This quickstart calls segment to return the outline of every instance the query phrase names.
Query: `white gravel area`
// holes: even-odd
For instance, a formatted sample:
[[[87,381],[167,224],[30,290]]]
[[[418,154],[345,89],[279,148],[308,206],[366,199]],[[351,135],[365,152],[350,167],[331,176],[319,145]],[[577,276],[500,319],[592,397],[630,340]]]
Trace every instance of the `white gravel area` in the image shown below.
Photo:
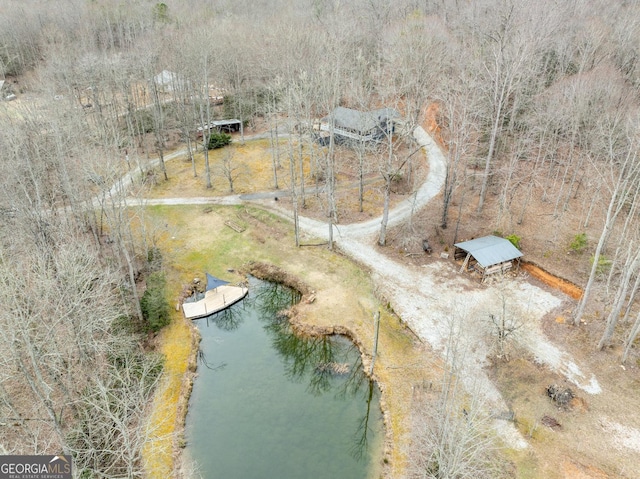
[[[537,359],[589,394],[597,394],[602,391],[597,379],[576,362],[571,356],[546,338],[540,326],[542,318],[562,303],[561,293],[552,294],[517,277],[496,284],[482,285],[457,270],[452,261],[437,261],[422,269],[401,264],[379,253],[375,247],[375,237],[380,227],[380,217],[362,223],[334,226],[334,241],[343,252],[369,269],[377,287],[391,304],[394,310],[415,333],[436,352],[446,356],[448,342],[452,329],[460,339],[465,353],[463,379],[470,391],[481,391],[493,411],[507,411],[508,407],[501,395],[484,370],[492,346],[487,329],[489,314],[499,315],[505,305],[524,319],[517,336],[520,345],[528,349]],[[411,213],[427,205],[442,189],[446,172],[446,159],[438,146],[421,127],[414,130],[414,138],[423,148],[429,163],[429,175],[424,184],[408,199],[402,202],[389,213],[389,226],[404,222]],[[219,198],[176,198],[145,200],[129,200],[131,204],[138,202],[149,205],[158,204],[241,204],[244,200],[237,195]],[[514,448],[526,448],[528,443],[510,422],[496,420],[496,429],[505,442]],[[300,216],[299,224],[303,234],[327,240],[329,227],[326,223]],[[111,189],[115,194],[131,182],[131,178],[126,176]],[[270,207],[284,216],[291,217],[291,212],[278,209],[270,202]],[[637,445],[636,430],[624,436]],[[607,427],[617,429],[624,427],[607,421]],[[177,152],[166,156],[166,160],[177,157],[184,152]]]
[[[623,425],[603,417],[600,422],[601,426],[608,437],[612,438],[615,447],[619,450],[627,449],[640,454],[640,430],[627,425]]]
[[[542,318],[562,304],[562,293],[552,294],[517,277],[492,285],[481,285],[465,274],[457,272],[453,262],[437,261],[425,268],[417,268],[401,264],[379,253],[373,245],[381,223],[379,218],[362,223],[334,227],[334,241],[344,253],[370,270],[377,288],[391,304],[394,310],[409,327],[436,352],[447,355],[447,342],[454,327],[462,340],[465,353],[463,380],[470,390],[482,390],[491,410],[506,411],[508,407],[501,395],[484,370],[491,347],[490,335],[487,330],[489,313],[499,317],[504,306],[516,310],[523,320],[517,335],[520,345],[529,349],[538,360],[564,376],[576,386],[590,394],[600,393],[601,389],[596,378],[577,364],[571,356],[549,341],[540,328]],[[422,128],[416,128],[414,136],[423,147],[429,161],[429,177],[417,193],[391,211],[389,224],[396,224],[408,218],[412,210],[423,207],[438,194],[444,182],[446,159],[439,148]],[[496,429],[504,441],[514,448],[526,448],[528,443],[510,422],[496,421]],[[307,218],[300,218],[300,226],[307,234],[326,239],[328,235],[328,224]]]

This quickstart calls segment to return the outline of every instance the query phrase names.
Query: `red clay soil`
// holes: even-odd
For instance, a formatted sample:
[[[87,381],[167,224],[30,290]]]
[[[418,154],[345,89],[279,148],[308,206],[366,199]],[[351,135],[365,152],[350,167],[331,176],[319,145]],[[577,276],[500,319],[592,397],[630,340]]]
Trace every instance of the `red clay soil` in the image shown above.
[[[559,290],[568,295],[574,299],[580,299],[583,292],[581,288],[570,282],[561,278],[555,276],[549,273],[538,266],[532,263],[523,262],[520,267],[531,275],[547,285]]]
[[[439,110],[439,103],[433,102],[426,108],[424,116],[424,120],[422,124],[423,128],[434,138],[442,150],[446,152],[446,146],[442,138],[441,129],[437,122],[437,118]]]

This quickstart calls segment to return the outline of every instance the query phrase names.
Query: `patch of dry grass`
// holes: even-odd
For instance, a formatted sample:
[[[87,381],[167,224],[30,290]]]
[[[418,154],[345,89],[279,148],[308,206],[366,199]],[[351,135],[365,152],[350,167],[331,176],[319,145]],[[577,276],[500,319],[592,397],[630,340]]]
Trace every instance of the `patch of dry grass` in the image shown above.
[[[224,196],[231,194],[230,185],[222,170],[224,158],[230,156],[233,180],[234,194],[247,194],[274,190],[273,162],[275,153],[268,139],[255,139],[244,142],[235,141],[227,147],[209,151],[209,160],[212,188],[206,188],[204,155],[201,150],[194,155],[197,177],[193,176],[193,166],[186,153],[179,157],[166,162],[168,180],[164,181],[158,167],[154,177],[157,183],[149,188],[146,197],[153,198]],[[341,223],[363,221],[381,213],[383,206],[383,181],[375,167],[376,158],[373,153],[365,158],[369,172],[365,177],[363,212],[359,212],[357,164],[354,151],[346,147],[337,147],[335,163],[336,189],[336,205]],[[314,169],[325,153],[319,146],[310,146],[305,143],[302,147],[304,181],[306,194],[303,215],[321,219],[326,213],[327,200],[324,181],[317,183],[314,174]],[[300,154],[299,145],[294,139],[290,145],[288,139],[280,139],[278,143],[278,156],[277,181],[279,190],[288,191],[290,187],[290,154],[297,158]],[[404,194],[392,194],[390,201],[391,207],[408,197]],[[421,174],[422,165],[421,161],[415,169],[417,174]],[[298,177],[300,173],[298,163],[293,174]],[[281,200],[291,201],[284,195]],[[321,193],[314,192],[317,185]],[[407,148],[401,147],[400,153]]]
[[[143,451],[143,455],[148,478],[164,479],[171,476],[174,468],[173,456],[176,426],[182,419],[178,416],[178,407],[183,389],[190,355],[192,354],[192,331],[189,325],[180,313],[174,311],[170,324],[161,331],[158,337],[159,349],[165,358],[162,380],[154,397],[153,410],[150,420],[150,428],[153,432],[150,440]]]
[[[206,175],[204,154],[201,149],[194,155],[197,177],[193,176],[193,164],[186,153],[180,157],[166,162],[168,181],[161,181],[151,189],[148,196],[154,198],[208,196],[217,196],[230,194],[229,183],[223,171],[224,158],[231,158],[230,165],[234,179],[234,194],[246,194],[274,189],[273,163],[275,154],[268,139],[257,139],[244,142],[235,141],[225,148],[210,150],[208,154],[212,185],[211,189],[206,189]],[[277,172],[279,189],[286,188],[290,185],[289,142],[281,139],[278,143],[278,165]],[[310,182],[311,159],[309,148],[303,145],[304,170],[306,181]],[[298,145],[293,144],[293,154],[298,156]],[[297,165],[295,175],[300,173]]]
[[[159,243],[164,255],[172,303],[184,284],[205,271],[231,281],[241,278],[235,271],[250,261],[262,261],[276,265],[288,274],[298,278],[315,291],[315,302],[300,306],[299,319],[308,324],[320,326],[340,326],[348,329],[361,345],[367,363],[373,344],[373,313],[380,308],[382,315],[378,353],[375,369],[375,376],[383,392],[382,398],[389,440],[384,457],[392,477],[401,477],[409,439],[409,418],[414,386],[431,381],[433,359],[396,317],[382,308],[376,297],[369,274],[347,259],[323,247],[309,248],[295,248],[291,225],[261,210],[241,207],[154,207],[147,210],[148,220],[165,225],[167,234],[161,236]],[[180,421],[176,415],[178,392],[184,387],[180,376],[186,373],[190,345],[188,328],[177,313],[172,323],[161,335],[162,350],[167,358],[166,381],[156,395],[154,420],[159,421],[158,440],[154,443],[153,456],[146,459],[153,472],[151,477],[162,477],[163,471],[170,470],[173,444],[172,428]],[[224,227],[224,221],[231,218],[247,227],[243,234]],[[175,410],[170,415],[165,411],[172,406]]]

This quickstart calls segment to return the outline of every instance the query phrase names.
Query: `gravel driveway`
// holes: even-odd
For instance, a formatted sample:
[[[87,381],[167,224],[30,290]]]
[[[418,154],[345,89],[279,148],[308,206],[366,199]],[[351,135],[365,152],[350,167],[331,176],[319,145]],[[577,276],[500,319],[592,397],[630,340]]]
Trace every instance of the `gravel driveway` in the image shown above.
[[[373,280],[395,311],[414,332],[438,354],[447,355],[447,342],[453,329],[461,339],[465,355],[462,378],[468,389],[483,394],[490,408],[495,411],[507,411],[508,407],[501,395],[484,370],[491,347],[487,327],[489,314],[499,315],[505,304],[525,320],[519,331],[519,342],[535,356],[537,361],[546,364],[581,389],[590,394],[602,392],[597,379],[578,365],[571,356],[550,342],[541,331],[541,318],[562,304],[562,293],[552,294],[537,287],[518,277],[493,285],[480,285],[459,272],[452,261],[438,261],[421,268],[399,263],[379,253],[375,246],[381,220],[377,218],[366,222],[334,226],[334,240],[341,251],[370,270]],[[429,172],[426,182],[409,198],[390,211],[388,227],[404,222],[412,213],[428,204],[440,191],[444,184],[446,169],[446,159],[439,147],[421,127],[414,129],[414,138],[423,149],[429,162]],[[242,204],[245,200],[238,195],[228,197],[176,198],[141,200],[127,200],[131,203],[178,205],[197,204]],[[514,448],[526,448],[528,443],[511,422],[496,420],[495,427],[505,442]],[[328,239],[328,224],[305,217],[298,217],[302,233],[308,237]],[[277,207],[269,200],[268,207],[285,217],[292,217],[291,212]],[[114,194],[131,180],[127,176],[112,188]],[[166,160],[180,156],[184,152],[177,152],[166,156]]]
[[[515,310],[524,318],[518,338],[521,345],[529,349],[539,362],[544,363],[586,392],[597,395],[601,390],[596,378],[582,370],[569,355],[547,340],[540,328],[541,318],[562,304],[562,293],[552,294],[526,282],[523,278],[512,278],[497,285],[480,285],[463,274],[459,274],[453,262],[439,261],[422,268],[401,264],[379,253],[375,247],[376,237],[380,227],[380,217],[366,222],[334,227],[334,240],[341,251],[370,270],[375,284],[405,323],[425,342],[444,356],[447,352],[447,342],[453,327],[461,337],[465,354],[463,379],[469,390],[482,392],[492,410],[505,412],[508,408],[501,395],[484,370],[491,347],[488,340],[488,314],[499,315],[504,304]],[[414,138],[423,148],[429,162],[429,174],[427,180],[413,196],[400,204],[389,213],[389,227],[407,219],[412,211],[423,207],[439,193],[444,184],[446,169],[446,159],[438,146],[422,128],[418,127],[414,132]],[[502,438],[514,448],[525,448],[528,444],[512,423],[497,420],[495,426]],[[312,237],[328,239],[328,224],[300,216],[299,223],[302,231]]]

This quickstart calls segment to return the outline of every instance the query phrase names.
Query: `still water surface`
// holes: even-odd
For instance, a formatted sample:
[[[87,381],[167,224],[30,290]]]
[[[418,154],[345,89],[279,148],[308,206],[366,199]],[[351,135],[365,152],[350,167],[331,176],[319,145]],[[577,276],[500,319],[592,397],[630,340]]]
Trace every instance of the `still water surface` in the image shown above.
[[[379,390],[363,374],[358,351],[348,339],[336,337],[302,339],[292,333],[288,320],[277,313],[299,299],[291,290],[282,286],[252,279],[249,297],[214,317],[197,320],[202,338],[198,370],[187,417],[187,455],[196,461],[204,478],[247,479],[271,477],[280,479],[323,478],[372,478],[378,475],[377,467],[382,456],[382,419],[379,406]]]

